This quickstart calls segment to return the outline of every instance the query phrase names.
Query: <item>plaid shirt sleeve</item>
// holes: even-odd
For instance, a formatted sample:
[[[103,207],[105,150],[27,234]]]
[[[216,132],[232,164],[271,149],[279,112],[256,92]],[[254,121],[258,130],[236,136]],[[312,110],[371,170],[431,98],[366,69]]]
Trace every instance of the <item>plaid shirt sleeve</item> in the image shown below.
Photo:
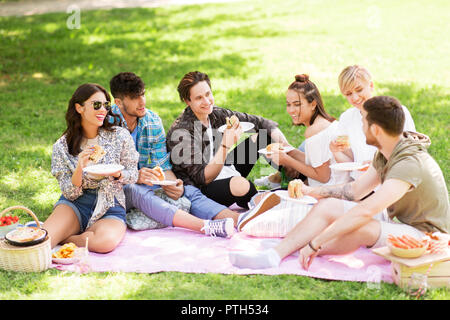
[[[137,149],[140,155],[139,160],[139,169],[145,167],[154,168],[155,166],[159,166],[164,170],[171,170],[170,157],[166,147],[166,137],[162,121],[158,115],[148,110],[146,116],[140,119],[138,125],[139,127],[137,137]]]

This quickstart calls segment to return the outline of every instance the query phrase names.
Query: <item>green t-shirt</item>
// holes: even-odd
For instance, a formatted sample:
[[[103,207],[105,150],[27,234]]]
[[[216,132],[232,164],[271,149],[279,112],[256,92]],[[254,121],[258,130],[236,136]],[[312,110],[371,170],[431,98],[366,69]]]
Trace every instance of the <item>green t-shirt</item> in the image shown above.
[[[378,150],[374,157],[373,164],[383,182],[389,179],[395,179],[407,182],[412,185],[411,189],[399,200],[388,208],[388,213],[391,218],[395,217],[401,222],[412,226],[424,232],[433,232],[438,231],[446,233],[450,233],[450,212],[448,192],[443,174],[439,166],[433,158],[428,154],[427,149],[430,144],[430,140],[427,136],[417,133],[405,132],[401,140],[394,149],[388,161]]]

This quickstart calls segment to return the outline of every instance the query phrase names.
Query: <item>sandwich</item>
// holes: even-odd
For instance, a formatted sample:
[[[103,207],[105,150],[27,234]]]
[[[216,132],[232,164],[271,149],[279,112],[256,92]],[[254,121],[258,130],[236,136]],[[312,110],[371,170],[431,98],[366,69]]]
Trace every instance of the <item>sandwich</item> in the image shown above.
[[[165,176],[164,172],[161,167],[157,166],[152,169],[155,171],[156,171],[156,175],[159,181],[163,181],[165,180]]]
[[[289,197],[293,198],[298,199],[303,197],[302,188],[303,183],[301,180],[297,179],[290,181],[288,185],[288,193]]]
[[[235,124],[237,120],[238,122],[238,120],[237,116],[233,115],[230,117],[226,117],[226,123],[227,127],[225,128],[230,129],[231,129],[234,124],[234,122]]]
[[[281,143],[271,143],[273,144],[269,144],[266,148],[267,152],[281,151],[285,150],[284,149]]]
[[[347,148],[351,147],[350,146],[349,137],[348,135],[341,135],[336,138],[336,143]]]
[[[95,163],[97,163],[106,153],[103,148],[99,145],[94,145],[94,153],[91,154],[89,158],[89,160],[91,160]]]

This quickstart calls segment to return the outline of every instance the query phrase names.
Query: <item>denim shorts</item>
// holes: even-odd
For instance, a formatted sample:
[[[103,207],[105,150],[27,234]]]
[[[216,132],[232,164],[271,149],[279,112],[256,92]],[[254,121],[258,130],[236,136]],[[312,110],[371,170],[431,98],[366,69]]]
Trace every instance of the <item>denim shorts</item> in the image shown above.
[[[54,206],[55,209],[57,205],[63,204],[67,205],[72,208],[76,215],[78,219],[80,226],[80,232],[84,232],[87,226],[88,222],[92,215],[96,206],[98,196],[96,189],[84,189],[82,195],[73,201],[68,200],[62,195]],[[104,219],[108,218],[120,220],[126,225],[126,213],[125,209],[120,205],[115,198],[115,206],[110,208],[100,219]]]

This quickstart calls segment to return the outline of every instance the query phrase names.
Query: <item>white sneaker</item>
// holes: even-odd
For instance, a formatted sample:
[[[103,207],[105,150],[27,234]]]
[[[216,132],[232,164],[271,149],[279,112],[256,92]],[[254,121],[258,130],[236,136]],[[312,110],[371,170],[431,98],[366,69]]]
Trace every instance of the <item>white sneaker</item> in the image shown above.
[[[271,189],[280,187],[281,185],[280,183],[276,183],[272,182],[269,180],[269,176],[265,176],[254,180],[254,184],[257,186],[262,187],[267,187]]]

